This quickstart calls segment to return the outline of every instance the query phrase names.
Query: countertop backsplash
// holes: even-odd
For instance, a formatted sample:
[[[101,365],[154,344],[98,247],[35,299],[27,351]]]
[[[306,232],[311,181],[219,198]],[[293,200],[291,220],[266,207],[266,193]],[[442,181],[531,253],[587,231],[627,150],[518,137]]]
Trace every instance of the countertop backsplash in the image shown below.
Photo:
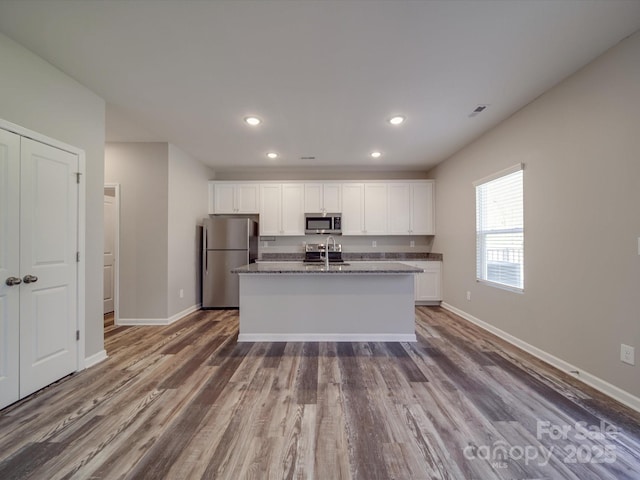
[[[343,259],[352,261],[363,260],[441,260],[443,255],[430,252],[433,241],[433,236],[334,236],[336,243],[342,245]],[[305,244],[325,243],[327,236],[323,235],[309,235],[307,236],[294,236],[260,237],[259,246],[259,259],[277,261],[303,261]]]

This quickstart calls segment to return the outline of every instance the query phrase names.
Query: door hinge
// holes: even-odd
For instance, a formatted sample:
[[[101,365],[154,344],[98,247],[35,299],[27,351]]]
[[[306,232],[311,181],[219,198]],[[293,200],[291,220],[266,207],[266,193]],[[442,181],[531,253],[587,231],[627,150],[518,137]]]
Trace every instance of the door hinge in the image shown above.
[[[76,253],[76,262],[80,262],[80,253],[78,250]]]
[[[76,178],[76,183],[79,184],[80,182],[80,178],[82,174],[81,172],[75,172]]]
[[[79,341],[80,339],[80,334],[79,330],[76,330],[76,341]]]

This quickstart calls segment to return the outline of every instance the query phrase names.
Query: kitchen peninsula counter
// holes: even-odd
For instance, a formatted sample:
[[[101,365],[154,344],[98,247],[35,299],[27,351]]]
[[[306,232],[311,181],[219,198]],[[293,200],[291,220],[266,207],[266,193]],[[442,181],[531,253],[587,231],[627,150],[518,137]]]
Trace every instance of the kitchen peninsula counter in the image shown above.
[[[353,264],[331,264],[328,269],[322,264],[305,264],[301,262],[283,262],[279,263],[256,263],[233,269],[240,276],[240,331],[238,341],[415,341],[414,274],[423,273],[423,269],[399,263],[368,262]]]

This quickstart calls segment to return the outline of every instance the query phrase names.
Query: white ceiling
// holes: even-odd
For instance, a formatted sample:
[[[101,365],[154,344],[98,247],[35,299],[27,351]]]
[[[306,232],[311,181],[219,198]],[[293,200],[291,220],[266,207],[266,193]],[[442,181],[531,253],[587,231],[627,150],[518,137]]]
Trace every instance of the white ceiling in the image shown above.
[[[107,141],[168,141],[218,170],[277,168],[425,170],[443,160],[640,27],[640,0],[548,0],[368,1],[256,0],[252,1],[160,0],[0,0],[0,30],[96,92],[107,101]],[[385,120],[397,112],[408,118],[401,127],[391,127]],[[246,126],[242,119],[252,113],[265,121],[257,129]],[[489,104],[485,112],[473,118],[468,116],[478,104]],[[266,158],[266,151],[276,151],[282,156],[275,161]],[[368,153],[379,149],[384,155],[374,161]],[[317,160],[300,160],[301,156],[315,156]]]

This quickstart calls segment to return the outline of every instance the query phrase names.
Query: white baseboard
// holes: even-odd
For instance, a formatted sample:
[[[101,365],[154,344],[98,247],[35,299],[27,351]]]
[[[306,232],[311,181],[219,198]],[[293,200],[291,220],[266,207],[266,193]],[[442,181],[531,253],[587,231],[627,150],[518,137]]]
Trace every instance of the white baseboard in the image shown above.
[[[169,325],[186,316],[200,309],[202,304],[196,304],[168,318],[118,318],[118,326],[164,326]]]
[[[244,334],[240,333],[238,337],[238,342],[417,342],[415,334],[275,334],[271,333],[259,334]]]
[[[168,324],[173,323],[178,320],[198,310],[200,310],[201,306],[201,304],[196,304],[172,316],[167,320],[169,320]]]
[[[84,359],[84,368],[89,368],[107,359],[108,357],[105,349],[102,350]]]
[[[525,342],[512,335],[449,304],[442,302],[441,307],[456,314],[466,320],[493,334],[545,362],[566,373],[636,411],[640,412],[640,399],[632,394],[613,385],[600,378],[573,365],[547,352]]]

